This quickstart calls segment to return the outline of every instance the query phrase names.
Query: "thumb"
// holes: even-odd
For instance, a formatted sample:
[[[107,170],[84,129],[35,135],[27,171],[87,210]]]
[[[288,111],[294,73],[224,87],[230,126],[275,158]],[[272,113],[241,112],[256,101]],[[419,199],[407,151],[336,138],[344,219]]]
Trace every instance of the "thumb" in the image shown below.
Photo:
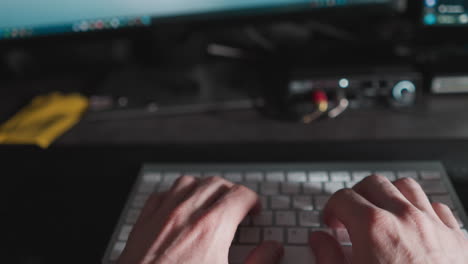
[[[279,263],[284,253],[283,246],[279,243],[275,241],[266,241],[261,244],[257,247],[251,251],[244,264],[272,264]]]
[[[310,238],[310,244],[313,250],[316,257],[316,264],[346,264],[347,262],[344,254],[339,243],[336,240],[336,239],[327,233],[323,232],[313,232]]]

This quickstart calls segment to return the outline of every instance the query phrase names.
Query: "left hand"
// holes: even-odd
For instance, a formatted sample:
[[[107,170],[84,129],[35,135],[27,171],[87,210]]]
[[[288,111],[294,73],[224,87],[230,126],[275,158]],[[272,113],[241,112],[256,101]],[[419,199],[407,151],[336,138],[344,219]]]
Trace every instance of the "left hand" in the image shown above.
[[[213,177],[201,180],[188,176],[183,176],[177,180],[168,192],[152,195],[147,202],[129,238],[127,245],[118,262],[120,264],[155,264],[159,263],[210,264],[228,264],[228,253],[238,225],[250,211],[259,211],[260,207],[257,194],[243,186],[232,183],[218,177]],[[264,242],[251,252],[245,263],[250,264],[267,264],[278,263],[283,253],[283,247],[278,242]]]

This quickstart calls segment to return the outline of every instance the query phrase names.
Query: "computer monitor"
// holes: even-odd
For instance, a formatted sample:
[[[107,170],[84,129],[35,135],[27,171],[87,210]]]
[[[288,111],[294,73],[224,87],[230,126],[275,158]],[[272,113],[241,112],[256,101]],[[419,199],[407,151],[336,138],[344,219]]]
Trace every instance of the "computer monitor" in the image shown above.
[[[468,0],[424,0],[423,23],[428,26],[468,26]]]
[[[301,11],[319,8],[367,5],[383,5],[399,9],[403,8],[406,0],[232,0],[228,1],[224,0],[59,0],[13,0],[9,1],[0,1],[0,39],[7,39],[65,33],[98,31],[131,27],[149,26],[161,20],[170,18],[214,16],[224,14],[256,14],[260,12],[284,12]]]

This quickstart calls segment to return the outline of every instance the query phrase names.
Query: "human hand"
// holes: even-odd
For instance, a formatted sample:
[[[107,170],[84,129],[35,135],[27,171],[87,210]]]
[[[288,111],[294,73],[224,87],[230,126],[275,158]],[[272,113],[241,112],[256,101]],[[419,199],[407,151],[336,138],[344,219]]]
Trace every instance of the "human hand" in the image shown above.
[[[178,179],[167,193],[153,194],[147,202],[130,236],[126,247],[118,261],[119,264],[171,264],[175,263],[192,264],[227,264],[229,249],[239,224],[250,211],[258,211],[260,206],[257,195],[249,189],[243,186],[234,184],[218,177],[214,177],[200,180],[190,176],[185,176]],[[245,264],[270,264],[277,263],[283,254],[283,247],[278,242],[264,242],[250,253]]]
[[[419,184],[411,179],[400,179],[392,184],[389,180],[381,176],[370,176],[352,188],[339,191],[331,197],[324,211],[325,222],[332,228],[347,228],[352,244],[352,264],[359,264],[384,263],[389,264],[468,264],[468,243],[450,209],[445,205],[437,203],[431,204]],[[339,264],[348,263],[337,241],[325,233],[317,232],[311,235],[311,245],[316,255],[318,264]]]

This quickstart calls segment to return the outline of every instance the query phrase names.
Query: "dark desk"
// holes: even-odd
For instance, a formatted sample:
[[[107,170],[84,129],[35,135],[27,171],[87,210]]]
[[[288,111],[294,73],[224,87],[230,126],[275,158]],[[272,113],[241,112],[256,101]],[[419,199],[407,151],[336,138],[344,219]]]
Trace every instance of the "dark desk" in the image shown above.
[[[394,141],[307,143],[280,143],[270,142],[245,144],[209,144],[173,145],[129,146],[73,146],[59,145],[45,151],[30,147],[0,147],[0,156],[2,167],[2,193],[5,194],[3,215],[7,222],[3,224],[5,239],[7,246],[3,251],[9,261],[4,263],[32,263],[37,264],[48,263],[99,263],[130,188],[143,162],[208,162],[315,161],[340,160],[354,161],[365,160],[442,160],[449,169],[449,173],[464,204],[468,206],[468,162],[468,140],[416,140],[408,141]]]

